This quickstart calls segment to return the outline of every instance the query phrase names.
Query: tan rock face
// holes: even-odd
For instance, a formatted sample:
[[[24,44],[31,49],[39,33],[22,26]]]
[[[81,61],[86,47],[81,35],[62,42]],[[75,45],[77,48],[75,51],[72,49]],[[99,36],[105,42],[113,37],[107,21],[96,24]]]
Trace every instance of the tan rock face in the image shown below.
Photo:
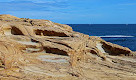
[[[129,80],[136,78],[135,73],[136,73],[135,68],[133,63],[135,63],[134,59],[135,55],[135,52],[133,52],[129,49],[118,45],[107,42],[98,37],[94,37],[94,36],[89,37],[88,35],[83,34],[73,31],[71,27],[67,25],[55,23],[48,20],[38,20],[34,19],[18,18],[14,16],[8,15],[0,15],[0,70],[0,78],[3,79],[30,79],[39,80],[37,79],[45,80],[70,80],[68,79],[79,80],[85,79],[88,80],[110,80],[127,79],[125,80],[131,79]],[[128,77],[123,74],[121,74],[125,72]],[[97,76],[95,75],[101,75],[99,76],[95,77]],[[132,69],[127,69],[130,68]]]

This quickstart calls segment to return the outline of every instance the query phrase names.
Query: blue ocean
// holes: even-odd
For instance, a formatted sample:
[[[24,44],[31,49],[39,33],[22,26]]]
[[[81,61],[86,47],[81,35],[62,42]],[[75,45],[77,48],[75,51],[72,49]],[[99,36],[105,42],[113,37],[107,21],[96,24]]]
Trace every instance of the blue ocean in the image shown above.
[[[74,29],[72,30],[76,31],[92,36],[98,36],[109,42],[121,45],[122,46],[130,48],[132,51],[136,51],[136,24],[67,24],[69,25]]]

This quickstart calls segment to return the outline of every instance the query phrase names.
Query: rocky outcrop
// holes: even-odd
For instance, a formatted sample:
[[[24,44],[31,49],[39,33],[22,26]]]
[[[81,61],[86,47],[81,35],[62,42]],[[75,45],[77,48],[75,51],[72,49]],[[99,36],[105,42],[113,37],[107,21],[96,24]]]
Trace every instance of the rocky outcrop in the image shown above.
[[[0,78],[3,79],[30,79],[39,80],[37,79],[44,80],[67,80],[71,79],[75,80],[79,79],[80,80],[86,79],[87,80],[113,80],[124,79],[128,80],[129,79],[135,79],[136,77],[135,72],[136,74],[134,62],[135,53],[129,49],[118,45],[107,42],[102,39],[98,37],[92,36],[87,35],[73,31],[71,27],[67,25],[55,23],[48,20],[40,20],[24,18],[18,18],[14,16],[8,15],[0,15],[0,70]],[[125,72],[127,74],[121,74]],[[96,75],[100,75],[98,76],[96,78]]]

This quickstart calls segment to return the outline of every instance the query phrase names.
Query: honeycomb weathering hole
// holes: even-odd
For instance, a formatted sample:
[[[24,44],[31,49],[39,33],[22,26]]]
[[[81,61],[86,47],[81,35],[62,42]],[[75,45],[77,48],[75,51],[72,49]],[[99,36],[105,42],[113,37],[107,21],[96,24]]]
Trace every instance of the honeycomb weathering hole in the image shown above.
[[[66,51],[60,50],[57,48],[45,47],[44,46],[44,50],[48,53],[50,53],[60,55],[68,56],[68,53]]]
[[[36,30],[34,31],[36,35],[43,36],[55,36],[64,37],[68,37],[65,33],[52,31],[44,30]]]
[[[11,34],[16,35],[23,35],[22,31],[15,27],[12,27],[11,30]]]

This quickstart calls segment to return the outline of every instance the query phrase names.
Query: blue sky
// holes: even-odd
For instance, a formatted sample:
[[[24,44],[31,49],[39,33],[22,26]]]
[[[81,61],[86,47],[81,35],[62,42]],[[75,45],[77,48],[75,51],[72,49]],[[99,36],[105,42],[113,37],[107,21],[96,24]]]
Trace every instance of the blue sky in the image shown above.
[[[50,20],[54,22],[65,24],[136,24],[136,0],[0,0],[0,14],[10,14],[19,17],[23,18],[42,19]]]

